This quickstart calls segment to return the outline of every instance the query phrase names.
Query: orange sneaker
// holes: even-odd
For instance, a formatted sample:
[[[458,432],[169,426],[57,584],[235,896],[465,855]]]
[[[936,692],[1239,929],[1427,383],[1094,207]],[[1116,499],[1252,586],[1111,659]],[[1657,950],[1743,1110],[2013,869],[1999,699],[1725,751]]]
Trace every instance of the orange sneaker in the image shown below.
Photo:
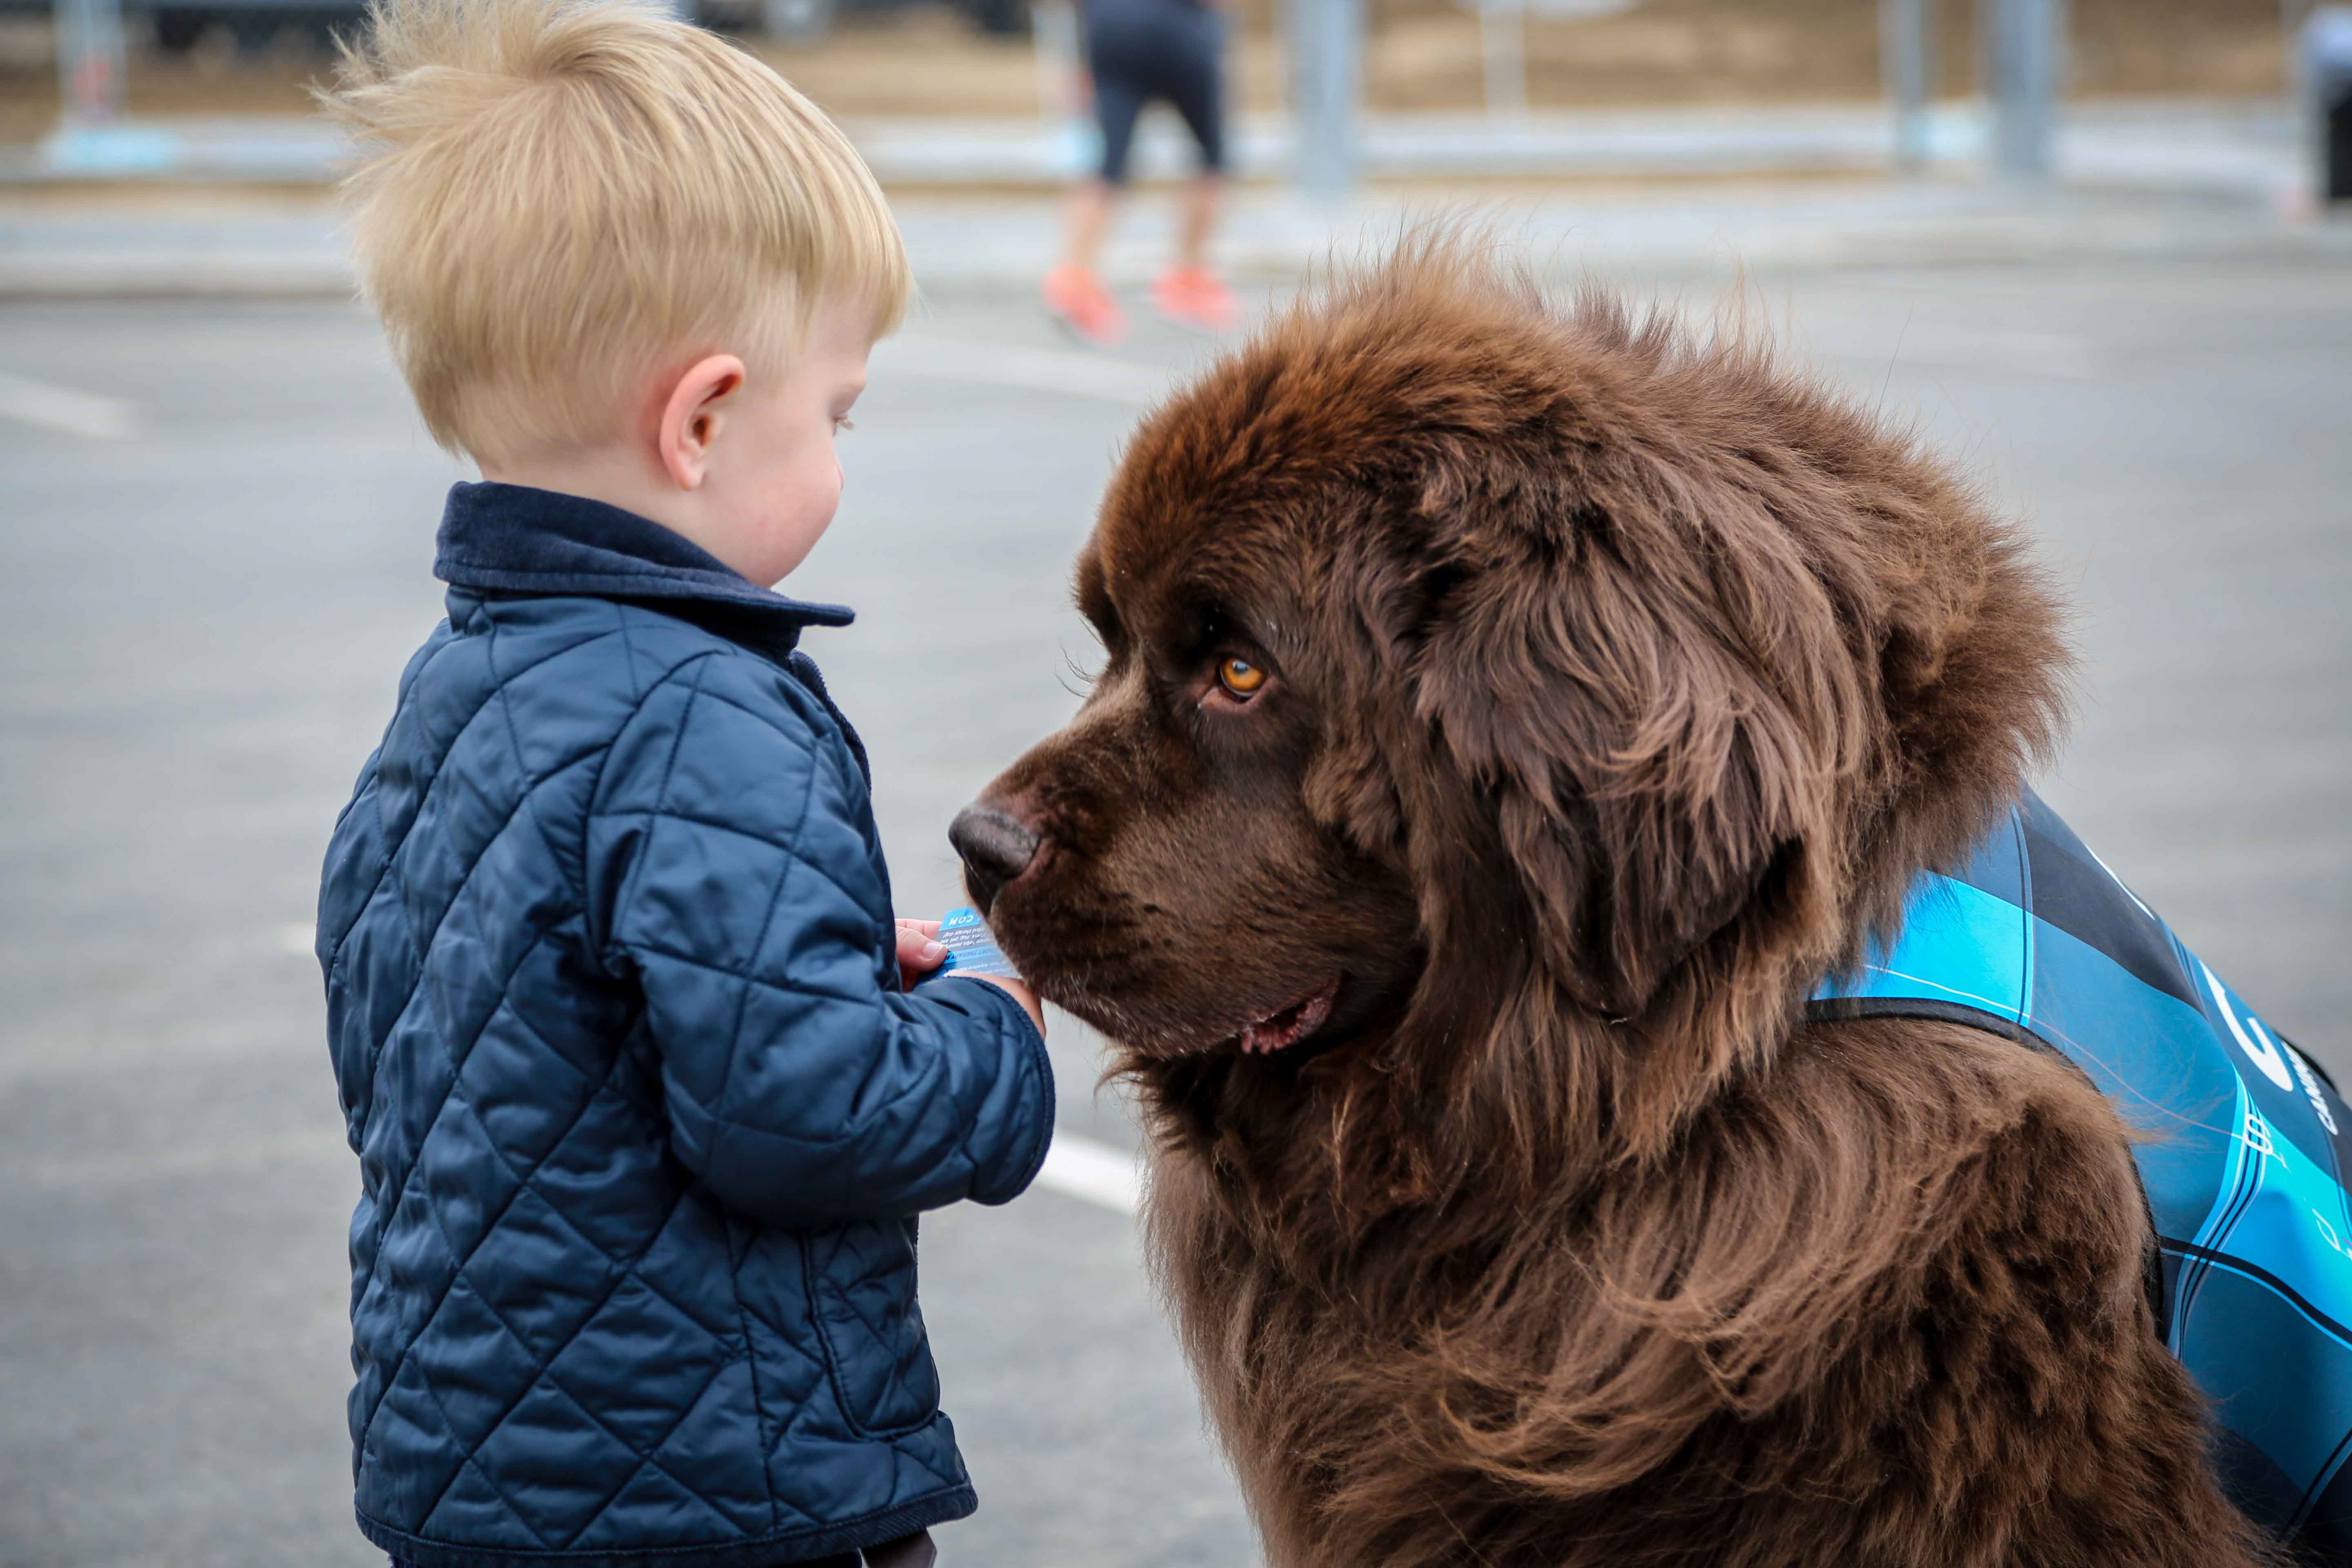
[[[1042,294],[1047,309],[1066,330],[1089,345],[1106,348],[1116,344],[1124,337],[1125,322],[1118,303],[1097,276],[1086,268],[1065,265],[1055,268],[1045,279]]]
[[[1205,268],[1171,267],[1161,273],[1153,285],[1151,296],[1157,310],[1174,322],[1218,333],[1232,329],[1240,318],[1240,307],[1229,286]]]

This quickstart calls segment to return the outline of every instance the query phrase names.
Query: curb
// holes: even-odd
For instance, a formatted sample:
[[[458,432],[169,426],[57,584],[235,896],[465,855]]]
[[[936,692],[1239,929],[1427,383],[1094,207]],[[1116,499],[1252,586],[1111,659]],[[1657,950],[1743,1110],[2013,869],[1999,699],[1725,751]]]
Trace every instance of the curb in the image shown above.
[[[123,300],[147,298],[215,299],[355,299],[357,282],[350,266],[340,258],[314,261],[271,256],[241,257],[230,254],[208,257],[197,263],[165,258],[80,258],[69,256],[26,260],[0,257],[0,300]]]
[[[1291,285],[1327,264],[1382,247],[1418,216],[1452,214],[1488,225],[1541,276],[1559,280],[1595,272],[1721,275],[1900,267],[2074,261],[2252,259],[2294,263],[2352,263],[2352,222],[2295,222],[2253,199],[2077,188],[2028,193],[1971,184],[1882,181],[1789,189],[1721,186],[1586,200],[1379,195],[1331,213],[1285,196],[1246,194],[1236,202],[1219,253],[1229,274],[1247,285]],[[0,206],[0,299],[351,299],[356,280],[334,224],[323,211],[167,213]],[[896,204],[919,284],[930,293],[1028,291],[1055,245],[1057,206],[1045,199],[936,202],[909,197]],[[1121,288],[1148,282],[1169,250],[1172,220],[1166,202],[1144,193],[1134,201],[1103,261],[1106,278]]]
[[[1360,123],[1361,169],[1372,179],[1718,177],[1883,174],[1894,166],[1894,122],[1883,103],[1833,103],[1542,111],[1503,120],[1459,110],[1365,113]],[[353,153],[342,133],[313,116],[210,114],[58,130],[35,147],[0,147],[0,187],[177,178],[225,184],[332,182]],[[2273,100],[2109,100],[2069,106],[2057,133],[2058,165],[2072,176],[2175,188],[2268,190],[2305,181],[2302,125]],[[1097,154],[1091,121],[1023,116],[846,116],[840,123],[884,184],[1052,190],[1091,165]],[[1240,169],[1255,177],[1287,177],[1296,161],[1295,127],[1281,114],[1236,114],[1230,139]],[[1946,172],[1980,164],[1990,138],[1981,104],[1939,103],[1928,117],[1929,161]],[[1147,119],[1134,149],[1139,178],[1180,178],[1192,168],[1191,144],[1167,122]]]

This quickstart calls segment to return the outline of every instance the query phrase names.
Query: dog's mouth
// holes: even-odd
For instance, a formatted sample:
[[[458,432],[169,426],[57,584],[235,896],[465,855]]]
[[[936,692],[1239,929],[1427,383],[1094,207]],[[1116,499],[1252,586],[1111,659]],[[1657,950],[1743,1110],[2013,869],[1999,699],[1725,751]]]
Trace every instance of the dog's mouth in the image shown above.
[[[1245,1026],[1230,1039],[1244,1054],[1270,1056],[1292,1048],[1311,1037],[1330,1018],[1341,978],[1335,973],[1309,991]]]

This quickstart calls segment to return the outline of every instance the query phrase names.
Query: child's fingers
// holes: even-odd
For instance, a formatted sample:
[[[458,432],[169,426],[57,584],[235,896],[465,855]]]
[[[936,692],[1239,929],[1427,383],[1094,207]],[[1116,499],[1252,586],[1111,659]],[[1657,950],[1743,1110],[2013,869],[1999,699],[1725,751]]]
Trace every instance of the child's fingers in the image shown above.
[[[898,924],[897,938],[897,958],[902,965],[918,973],[927,973],[938,967],[949,951],[921,928],[925,922],[903,921]],[[935,931],[937,922],[929,922]]]

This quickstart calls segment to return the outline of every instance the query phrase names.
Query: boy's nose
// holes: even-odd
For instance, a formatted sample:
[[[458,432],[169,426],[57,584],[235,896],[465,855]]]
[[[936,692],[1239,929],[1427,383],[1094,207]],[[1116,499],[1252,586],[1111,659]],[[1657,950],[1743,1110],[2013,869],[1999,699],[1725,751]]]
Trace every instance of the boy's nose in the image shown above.
[[[983,798],[961,811],[949,827],[950,841],[966,865],[969,888],[984,912],[1003,886],[1018,878],[1032,864],[1041,845],[1040,836],[1016,817],[1004,805]]]

